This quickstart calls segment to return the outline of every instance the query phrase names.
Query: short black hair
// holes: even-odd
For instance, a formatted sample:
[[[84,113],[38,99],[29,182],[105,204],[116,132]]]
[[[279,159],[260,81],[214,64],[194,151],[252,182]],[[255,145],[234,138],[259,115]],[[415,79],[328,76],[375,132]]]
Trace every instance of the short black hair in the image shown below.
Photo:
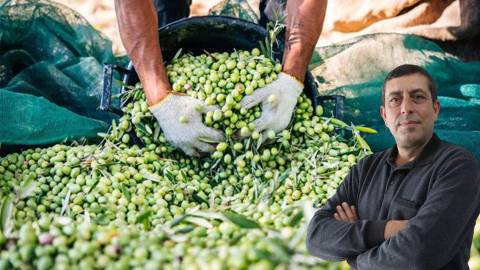
[[[435,103],[437,99],[437,88],[434,80],[430,74],[426,70],[419,66],[410,64],[405,64],[397,67],[389,73],[383,83],[381,92],[382,106],[385,107],[385,101],[386,83],[391,80],[397,78],[413,74],[420,74],[427,78],[428,83],[428,87],[431,93],[432,99],[432,103]]]

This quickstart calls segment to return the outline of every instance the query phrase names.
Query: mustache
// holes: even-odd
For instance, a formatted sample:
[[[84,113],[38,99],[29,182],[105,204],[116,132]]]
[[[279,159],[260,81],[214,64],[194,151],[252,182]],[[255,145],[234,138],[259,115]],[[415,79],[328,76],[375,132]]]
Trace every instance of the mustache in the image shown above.
[[[398,126],[399,124],[400,126],[403,121],[414,121],[418,123],[421,123],[422,122],[421,119],[420,119],[416,117],[399,117],[396,121],[396,125]]]

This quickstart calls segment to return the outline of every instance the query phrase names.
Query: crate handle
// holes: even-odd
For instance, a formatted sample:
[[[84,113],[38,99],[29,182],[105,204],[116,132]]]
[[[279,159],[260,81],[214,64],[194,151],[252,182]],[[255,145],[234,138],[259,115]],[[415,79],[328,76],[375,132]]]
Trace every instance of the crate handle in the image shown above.
[[[126,74],[130,73],[130,71],[115,64],[108,63],[104,63],[103,82],[103,89],[100,106],[99,105],[99,110],[112,112],[118,114],[123,113],[118,109],[111,106],[112,85],[113,81],[113,71],[116,70],[122,74]]]
[[[345,96],[339,95],[328,95],[324,96],[318,96],[317,98],[321,106],[322,105],[323,107],[323,101],[326,100],[334,100],[335,102],[335,106],[334,117],[340,120],[343,120],[344,114],[344,104]]]

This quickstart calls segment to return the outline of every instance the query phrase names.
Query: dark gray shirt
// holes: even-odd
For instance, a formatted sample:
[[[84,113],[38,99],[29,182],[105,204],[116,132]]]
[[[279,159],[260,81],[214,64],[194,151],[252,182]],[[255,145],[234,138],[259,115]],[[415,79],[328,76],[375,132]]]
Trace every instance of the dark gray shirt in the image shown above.
[[[402,269],[400,270],[427,269],[469,269],[467,264],[469,260],[474,228],[479,213],[480,183],[480,169],[477,161],[468,150],[440,139],[434,132],[432,138],[416,158],[398,167],[395,166],[395,158],[398,153],[397,145],[390,149],[364,157],[354,166],[334,196],[327,200],[326,205],[315,213],[309,224],[306,241],[307,249],[310,254],[329,261],[338,261],[347,260],[352,269],[369,270]],[[355,205],[360,220],[353,223],[335,220],[332,215],[337,212],[335,207],[345,201],[350,205]],[[405,220],[409,220],[405,228],[385,241],[384,236],[384,228],[387,220]]]

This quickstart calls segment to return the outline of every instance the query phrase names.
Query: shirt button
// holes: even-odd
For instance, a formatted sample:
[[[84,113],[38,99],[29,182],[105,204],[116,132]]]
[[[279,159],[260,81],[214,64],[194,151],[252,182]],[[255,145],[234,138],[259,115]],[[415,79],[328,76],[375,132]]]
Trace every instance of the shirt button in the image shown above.
[[[394,181],[391,181],[390,184],[393,185],[394,183]]]

